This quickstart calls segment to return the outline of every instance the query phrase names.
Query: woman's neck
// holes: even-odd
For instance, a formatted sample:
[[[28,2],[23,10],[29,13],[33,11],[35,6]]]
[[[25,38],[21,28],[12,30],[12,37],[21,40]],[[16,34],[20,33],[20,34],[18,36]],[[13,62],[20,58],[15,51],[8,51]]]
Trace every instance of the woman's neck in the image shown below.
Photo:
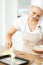
[[[34,31],[36,29],[38,22],[37,20],[36,22],[34,21],[28,20],[28,24],[30,31]]]
[[[37,25],[38,22],[32,21],[27,22],[32,25]]]

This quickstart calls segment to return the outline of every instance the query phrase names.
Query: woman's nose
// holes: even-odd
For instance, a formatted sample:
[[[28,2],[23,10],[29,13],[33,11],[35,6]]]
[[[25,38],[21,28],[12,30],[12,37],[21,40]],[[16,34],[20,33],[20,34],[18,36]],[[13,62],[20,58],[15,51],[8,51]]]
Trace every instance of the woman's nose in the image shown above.
[[[33,14],[33,18],[36,18],[37,17],[36,13],[34,16]]]

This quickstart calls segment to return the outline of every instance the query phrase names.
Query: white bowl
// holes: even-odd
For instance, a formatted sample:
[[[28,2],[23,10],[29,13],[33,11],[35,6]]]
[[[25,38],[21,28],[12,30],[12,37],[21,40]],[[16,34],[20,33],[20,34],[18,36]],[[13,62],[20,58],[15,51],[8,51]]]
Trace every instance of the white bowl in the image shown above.
[[[35,45],[34,47],[33,45],[33,50],[34,52],[39,54],[43,54],[43,45]]]

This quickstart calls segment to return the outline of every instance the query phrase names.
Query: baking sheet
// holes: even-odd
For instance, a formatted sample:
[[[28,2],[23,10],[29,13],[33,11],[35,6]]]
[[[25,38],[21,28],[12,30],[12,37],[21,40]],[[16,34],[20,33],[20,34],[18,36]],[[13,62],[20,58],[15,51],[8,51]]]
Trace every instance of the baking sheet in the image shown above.
[[[1,61],[0,61],[0,65],[9,65],[5,63]]]
[[[25,59],[26,58],[15,57],[14,59],[14,63],[12,64],[19,65],[23,65],[29,63],[29,60]],[[5,63],[9,65],[11,64],[11,57],[7,55],[4,57],[5,56],[1,57],[0,56],[0,61]]]

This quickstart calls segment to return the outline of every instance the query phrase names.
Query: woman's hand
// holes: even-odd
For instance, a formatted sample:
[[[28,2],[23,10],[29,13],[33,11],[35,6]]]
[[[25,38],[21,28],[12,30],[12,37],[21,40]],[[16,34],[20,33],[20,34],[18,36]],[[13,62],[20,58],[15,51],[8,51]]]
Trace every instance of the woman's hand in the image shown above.
[[[11,38],[7,38],[9,39],[6,39],[5,46],[8,50],[9,49],[12,47],[12,43]]]
[[[18,30],[12,26],[8,33],[6,35],[6,41],[5,46],[8,50],[9,49],[12,47],[12,38],[13,34]]]

